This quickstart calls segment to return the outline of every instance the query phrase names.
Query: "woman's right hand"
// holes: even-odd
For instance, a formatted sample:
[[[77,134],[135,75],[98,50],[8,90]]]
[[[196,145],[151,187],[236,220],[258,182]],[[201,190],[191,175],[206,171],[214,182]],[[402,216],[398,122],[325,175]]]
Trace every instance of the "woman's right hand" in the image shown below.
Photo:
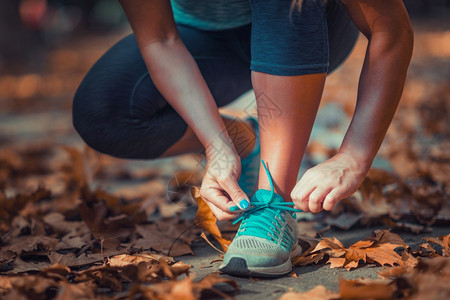
[[[206,148],[206,154],[207,164],[200,191],[200,194],[208,205],[215,216],[220,221],[234,218],[238,212],[249,207],[250,202],[247,196],[238,185],[238,180],[240,175],[241,169],[240,157],[233,148],[221,143],[216,143],[215,147],[211,145]]]

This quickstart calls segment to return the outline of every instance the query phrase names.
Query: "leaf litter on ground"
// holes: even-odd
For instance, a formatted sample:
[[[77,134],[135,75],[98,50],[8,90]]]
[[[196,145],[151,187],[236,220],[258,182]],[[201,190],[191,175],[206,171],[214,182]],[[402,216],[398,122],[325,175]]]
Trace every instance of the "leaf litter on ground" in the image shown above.
[[[186,211],[184,206],[167,201],[166,180],[157,168],[128,168],[124,162],[85,148],[62,147],[49,139],[39,142],[16,143],[13,137],[2,132],[0,138],[0,270],[0,296],[7,299],[49,298],[62,299],[96,299],[138,297],[154,299],[197,299],[203,288],[214,289],[211,283],[223,284],[223,279],[214,274],[205,281],[195,281],[184,273],[186,266],[167,256],[193,253],[190,244],[204,231],[226,244],[222,239],[229,241],[222,228],[232,234],[236,227],[219,224],[218,230],[207,206],[201,201],[202,230],[192,226],[193,220],[178,215]],[[398,239],[385,244],[377,235],[347,247],[335,238],[318,239],[330,226],[350,231],[354,226],[382,224],[397,231],[420,233],[429,232],[429,226],[437,224],[446,226],[450,225],[449,176],[448,110],[450,90],[447,85],[414,75],[407,84],[401,106],[388,132],[381,154],[388,159],[392,167],[390,171],[372,169],[358,192],[341,202],[336,209],[322,220],[312,220],[298,224],[304,235],[300,239],[301,247],[306,250],[298,264],[328,262],[340,267],[352,269],[371,262],[389,265],[379,273],[386,277],[381,282],[359,281],[342,283],[339,296],[319,286],[311,291],[311,298],[351,298],[363,296],[363,290],[367,297],[389,297],[399,295],[413,299],[448,297],[448,288],[438,284],[448,281],[448,236],[426,238],[415,251],[405,247],[391,248],[402,244]],[[36,101],[36,97],[24,98],[18,84],[4,84],[15,80],[27,82],[36,75],[22,77],[1,76],[1,91],[14,88],[15,101],[0,97],[1,107],[13,112],[30,111],[35,108],[47,111],[49,101]],[[64,77],[71,81],[68,90],[73,91],[86,70],[78,70],[78,75],[69,77],[49,74],[39,78],[41,93],[52,87],[44,82],[62,82]],[[347,82],[334,77],[329,79],[328,94],[333,98],[346,89]],[[338,150],[317,144],[309,148],[310,152],[319,152],[325,160]],[[108,191],[102,189],[125,181],[140,184]],[[56,97],[59,107],[63,104],[68,116],[70,97],[63,101]],[[353,103],[351,99],[342,105],[348,113],[353,113]],[[183,195],[187,192],[170,182],[170,190]],[[69,57],[75,57],[77,52],[71,51]],[[387,291],[384,295],[369,293]],[[52,125],[53,131],[58,132],[58,126]],[[426,40],[426,49],[430,48],[430,43]],[[323,221],[325,226],[314,226]],[[349,61],[345,67],[353,65]]]

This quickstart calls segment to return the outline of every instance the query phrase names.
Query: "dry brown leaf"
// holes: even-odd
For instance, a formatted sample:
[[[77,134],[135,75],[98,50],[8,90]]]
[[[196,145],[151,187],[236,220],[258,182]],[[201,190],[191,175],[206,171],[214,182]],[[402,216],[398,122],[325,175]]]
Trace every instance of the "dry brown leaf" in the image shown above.
[[[386,267],[381,271],[376,273],[382,278],[385,279],[392,277],[398,277],[398,276],[406,273],[411,271],[418,263],[418,260],[411,254],[405,251],[403,252],[402,253],[402,258],[403,264],[399,266],[391,267]]]
[[[297,256],[292,259],[292,264],[295,266],[305,266],[311,264],[316,264],[324,258],[326,252],[319,252],[311,255],[309,254],[313,251],[320,241],[319,239],[313,238],[306,236],[302,235],[298,237],[298,242],[304,252],[301,255]]]
[[[216,288],[213,286],[220,283],[224,283],[232,287],[235,291],[239,291],[239,287],[236,281],[232,279],[220,277],[217,273],[207,274],[203,279],[199,280],[201,281],[195,282],[193,284],[194,293],[199,299],[201,294],[201,293],[206,290],[210,290],[223,297],[224,298],[228,299],[232,299],[233,297],[227,295]]]
[[[416,178],[407,180],[384,170],[372,168],[357,192],[352,196],[342,200],[333,211],[326,219],[325,222],[341,228],[348,228],[359,218],[360,224],[383,224],[395,229],[419,233],[428,231],[427,225],[437,222],[446,221],[445,212],[448,207],[445,203],[448,198],[444,185],[434,181],[430,172],[421,172]],[[352,218],[343,218],[344,214]],[[413,216],[417,222],[410,220]],[[414,160],[413,164],[418,164]]]
[[[145,299],[156,299],[187,300],[199,299],[203,291],[209,290],[226,299],[231,299],[233,298],[213,286],[219,283],[225,283],[232,287],[237,291],[238,286],[235,280],[220,277],[216,274],[209,274],[201,280],[197,282],[193,281],[192,276],[179,281],[167,281],[147,286],[136,285],[130,290],[129,297],[131,299],[139,299],[142,297]]]
[[[41,277],[41,276],[30,275],[28,276],[19,276],[9,277],[6,279],[7,283],[8,291],[17,291],[17,294],[28,299],[47,299],[47,293],[52,289],[58,289],[58,282],[53,279]]]
[[[82,299],[84,300],[97,299],[101,298],[96,294],[97,289],[96,285],[91,282],[83,282],[76,284],[71,284],[66,282],[62,282],[59,287],[58,293],[57,294],[55,300],[76,300]]]
[[[85,233],[78,232],[76,233],[70,233],[62,237],[60,241],[55,247],[55,251],[58,251],[72,249],[76,249],[80,250],[85,246],[91,241],[91,235],[89,231],[90,230],[86,230],[89,232]]]
[[[450,257],[439,257],[431,259],[422,259],[413,270],[400,276],[398,282],[399,282],[397,294],[404,297],[409,295],[409,299],[417,300],[422,299],[448,299],[450,296],[450,287],[447,282],[450,282]]]
[[[83,156],[79,150],[75,148],[66,146],[61,146],[62,149],[68,154],[69,158],[68,162],[63,169],[66,174],[65,180],[67,189],[71,191],[76,191],[83,187],[88,186],[91,181],[91,176],[88,176],[88,170],[87,163]]]
[[[72,232],[77,230],[77,226],[78,227],[82,225],[79,223],[66,221],[64,215],[60,213],[56,212],[53,212],[48,214],[44,216],[43,220],[45,224],[49,225],[55,233],[64,234]]]
[[[8,230],[9,230],[9,226],[14,217],[18,215],[19,211],[25,207],[28,203],[42,200],[47,199],[51,196],[51,192],[47,189],[42,187],[40,187],[33,192],[29,193],[21,193],[15,196],[16,197],[7,198],[3,191],[0,191],[0,234]]]
[[[23,254],[33,252],[49,252],[53,250],[58,242],[59,240],[51,237],[43,236],[21,236],[16,238],[15,238],[10,242],[10,246],[4,247],[3,251],[4,250],[13,252],[19,254]]]
[[[73,253],[70,252],[66,254],[61,254],[57,252],[53,252],[48,255],[49,261],[50,259],[51,264],[60,264],[69,267],[79,267],[89,265],[100,262],[104,261],[104,257],[101,253],[95,254],[82,254],[78,257]]]
[[[414,251],[413,254],[417,256],[424,257],[428,257],[432,258],[440,256],[439,255],[433,247],[428,243],[422,243],[421,245],[420,243],[418,250]]]
[[[438,238],[432,237],[424,237],[424,238],[427,242],[431,242],[439,245],[442,246],[442,256],[450,257],[450,234],[443,236],[436,237]]]
[[[321,261],[324,257],[325,256],[325,252],[320,252],[318,253],[317,253],[305,256],[299,256],[295,257],[292,261],[292,264],[295,266],[306,266],[310,264],[316,264]]]
[[[135,230],[135,223],[132,216],[122,215],[107,217],[108,213],[108,208],[104,199],[102,198],[96,198],[96,193],[92,194],[88,188],[84,187],[82,190],[82,203],[78,206],[83,219],[95,237],[101,240],[105,240],[105,246],[108,246],[112,248],[117,246],[121,242],[126,241]]]
[[[142,262],[145,262],[150,264],[158,261],[160,259],[158,259],[153,256],[149,254],[134,254],[136,255],[120,254],[122,255],[118,255],[111,257],[108,261],[109,265],[112,267],[122,267],[133,264],[138,264]]]
[[[342,279],[339,281],[340,293],[340,297],[344,299],[392,299],[396,290],[396,286],[392,282],[391,280],[383,280],[381,279],[377,280],[373,279],[365,280],[346,280]]]
[[[224,254],[226,253],[216,247],[212,242],[210,242],[208,238],[204,232],[202,232],[200,236],[215,250],[222,254]]]
[[[396,286],[395,293],[397,297],[406,297],[409,299],[446,299],[450,297],[450,288],[448,284],[450,277],[450,257],[437,257],[430,259],[421,259],[413,266],[414,262],[410,256],[403,259],[410,262],[407,264],[406,262],[404,266],[390,268],[386,268],[378,274],[382,277],[389,277]]]
[[[214,238],[218,241],[222,248],[224,252],[226,252],[231,242],[223,237],[216,223],[217,219],[212,212],[209,207],[201,197],[199,189],[197,187],[193,187],[191,191],[193,198],[197,200],[198,208],[195,218],[195,224],[208,232],[213,235]]]
[[[16,257],[14,261],[13,262],[13,267],[9,272],[8,270],[7,274],[16,274],[30,272],[39,272],[51,266],[51,264],[45,261],[25,261],[20,257]]]
[[[371,237],[356,243],[347,248],[336,238],[323,238],[313,249],[309,249],[302,255],[293,260],[295,266],[304,266],[313,263],[317,263],[325,257],[325,253],[329,257],[327,262],[331,264],[331,268],[338,268],[343,267],[349,270],[358,267],[360,261],[371,263],[376,262],[382,265],[403,265],[404,263],[401,256],[393,250],[399,247],[407,248],[407,246],[397,234],[392,233],[388,230],[376,230]]]
[[[196,299],[193,292],[192,285],[192,279],[188,277],[180,281],[172,281],[164,282],[147,286],[135,285],[130,291],[129,296],[128,294],[129,299],[154,299],[161,300],[165,299],[170,300],[194,300]]]
[[[282,295],[279,299],[280,300],[328,300],[337,299],[339,294],[328,290],[325,286],[321,285],[317,285],[312,289],[307,292],[288,292]]]

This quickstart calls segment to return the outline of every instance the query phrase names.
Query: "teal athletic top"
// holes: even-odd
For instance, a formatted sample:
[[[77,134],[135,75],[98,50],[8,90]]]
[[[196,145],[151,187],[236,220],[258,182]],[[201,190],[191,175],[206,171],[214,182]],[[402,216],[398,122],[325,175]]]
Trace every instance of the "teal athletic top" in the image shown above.
[[[250,0],[171,0],[172,7],[174,18],[176,23],[193,27],[198,29],[207,30],[223,30],[235,28],[249,24],[252,20]]]

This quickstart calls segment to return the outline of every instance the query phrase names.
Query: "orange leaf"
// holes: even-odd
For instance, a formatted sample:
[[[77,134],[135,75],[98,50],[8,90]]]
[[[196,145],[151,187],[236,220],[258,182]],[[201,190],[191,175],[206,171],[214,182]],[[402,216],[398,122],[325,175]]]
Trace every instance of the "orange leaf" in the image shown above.
[[[331,291],[327,290],[325,286],[321,285],[317,285],[312,289],[307,292],[301,293],[303,292],[288,292],[282,295],[279,299],[280,300],[328,300],[335,299],[339,296],[338,294]]]
[[[430,242],[441,245],[443,247],[442,251],[442,255],[448,257],[450,256],[450,234],[449,234],[445,236],[436,237],[438,238],[432,237],[424,237],[424,239],[428,242]]]
[[[402,257],[403,265],[395,267],[391,267],[385,268],[377,274],[382,278],[385,278],[397,276],[404,274],[408,272],[411,272],[414,267],[418,264],[418,260],[411,254],[405,251],[402,253]]]
[[[292,259],[292,264],[295,266],[305,266],[311,264],[316,264],[324,258],[325,254],[325,252],[320,252],[322,253],[317,253],[310,255],[305,255],[298,256]]]
[[[330,249],[340,249],[344,248],[343,244],[338,240],[335,238],[332,239],[328,238],[324,238],[323,240],[319,242],[312,252],[314,252],[329,248]]]
[[[223,237],[216,223],[217,219],[212,212],[209,207],[200,195],[200,191],[196,186],[191,189],[192,196],[196,199],[198,205],[198,209],[195,218],[195,224],[205,230],[209,232],[220,244],[224,252],[226,252],[231,242]]]
[[[358,267],[360,261],[372,263],[376,262],[382,265],[392,265],[396,264],[400,266],[405,265],[405,260],[393,250],[399,247],[407,248],[408,247],[398,235],[392,233],[388,230],[377,230],[367,239],[359,241],[347,248],[341,242],[335,238],[325,238],[317,244],[313,250],[302,255],[294,260],[294,265],[299,265],[303,266],[320,261],[326,253],[329,258],[327,262],[331,264],[331,268],[335,268],[344,267],[348,270]],[[316,256],[318,253],[322,253],[321,257]]]
[[[396,288],[394,284],[390,284],[393,282],[390,280],[347,280],[341,279],[339,284],[340,286],[340,297],[344,299],[362,299],[360,298],[369,299],[392,299]]]

